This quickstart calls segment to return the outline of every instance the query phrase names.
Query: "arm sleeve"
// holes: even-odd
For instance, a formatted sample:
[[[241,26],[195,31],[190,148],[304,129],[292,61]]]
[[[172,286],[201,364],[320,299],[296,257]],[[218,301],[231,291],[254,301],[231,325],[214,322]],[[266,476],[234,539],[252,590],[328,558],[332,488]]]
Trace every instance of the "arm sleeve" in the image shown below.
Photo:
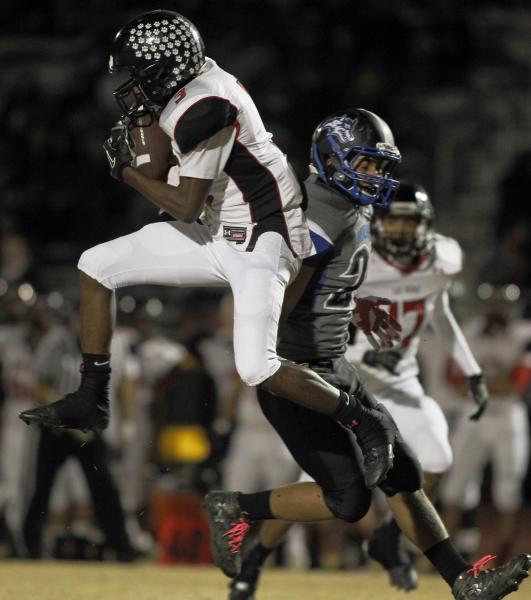
[[[450,308],[448,292],[446,288],[437,298],[431,324],[434,330],[447,352],[457,364],[465,375],[468,377],[479,374],[481,369],[474,357],[461,329],[456,320]]]

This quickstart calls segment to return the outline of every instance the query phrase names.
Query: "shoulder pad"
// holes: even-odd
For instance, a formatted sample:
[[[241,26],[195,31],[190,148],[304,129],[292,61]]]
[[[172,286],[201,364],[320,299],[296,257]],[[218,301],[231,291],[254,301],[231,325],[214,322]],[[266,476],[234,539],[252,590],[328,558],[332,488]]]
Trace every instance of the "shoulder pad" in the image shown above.
[[[463,262],[463,252],[458,242],[452,238],[436,233],[434,237],[434,267],[447,275],[455,275],[462,270]]]
[[[173,136],[183,154],[191,151],[201,142],[211,137],[226,127],[234,124],[237,116],[237,109],[229,100],[215,96],[209,96],[198,99],[180,115],[174,127]]]

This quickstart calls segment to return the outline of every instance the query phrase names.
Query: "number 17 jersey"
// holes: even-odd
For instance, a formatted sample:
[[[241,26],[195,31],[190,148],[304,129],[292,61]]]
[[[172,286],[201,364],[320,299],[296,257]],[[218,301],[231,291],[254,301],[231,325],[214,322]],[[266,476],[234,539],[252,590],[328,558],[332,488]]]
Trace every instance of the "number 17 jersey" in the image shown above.
[[[373,349],[362,332],[357,329],[354,344],[348,347],[346,357],[360,372],[366,381],[370,380],[370,389],[375,393],[384,388],[418,375],[419,369],[417,358],[418,347],[422,334],[429,325],[437,331],[437,323],[448,316],[448,289],[454,276],[460,272],[462,267],[462,251],[458,243],[454,239],[438,234],[434,234],[434,241],[430,251],[414,268],[403,270],[388,261],[375,250],[371,255],[366,279],[358,291],[359,296],[379,296],[389,298],[392,302],[389,310],[402,326],[402,339],[394,349],[402,355],[392,373],[382,368],[374,368],[367,365],[362,360],[365,352]]]

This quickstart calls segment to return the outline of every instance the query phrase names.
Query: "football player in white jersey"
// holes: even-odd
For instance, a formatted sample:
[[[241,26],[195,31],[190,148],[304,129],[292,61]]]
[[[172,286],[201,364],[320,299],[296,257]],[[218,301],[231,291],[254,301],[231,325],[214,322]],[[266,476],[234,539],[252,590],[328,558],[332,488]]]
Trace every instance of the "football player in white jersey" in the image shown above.
[[[531,321],[512,314],[513,306],[496,298],[489,305],[484,314],[478,315],[464,323],[463,328],[478,360],[484,371],[491,394],[491,398],[480,428],[476,428],[463,415],[458,419],[452,438],[452,446],[459,459],[443,482],[440,494],[449,531],[455,533],[458,528],[462,510],[471,506],[476,507],[481,501],[481,484],[485,467],[489,462],[492,466],[491,487],[492,502],[497,511],[496,522],[497,560],[502,561],[506,558],[518,533],[520,510],[523,502],[522,489],[528,466],[530,437],[527,411],[522,395],[531,378],[529,368],[531,364]],[[457,388],[461,387],[459,377],[451,376]]]
[[[150,178],[134,167],[127,125],[119,122],[104,145],[113,176],[133,188],[176,220],[151,224],[137,232],[99,245],[83,253],[78,264],[81,274],[81,343],[83,354],[83,377],[78,390],[55,403],[21,413],[22,420],[46,426],[85,429],[105,429],[109,418],[107,390],[110,370],[109,344],[112,332],[111,298],[115,289],[132,284],[157,284],[177,286],[229,286],[234,296],[234,347],[237,372],[246,385],[261,385],[289,400],[330,416],[349,428],[355,427],[358,439],[364,439],[372,460],[366,460],[366,480],[371,487],[382,481],[392,466],[396,427],[389,416],[364,406],[358,398],[328,384],[312,370],[279,359],[276,350],[277,331],[285,289],[298,273],[303,259],[311,255],[313,248],[303,211],[301,190],[287,159],[271,139],[252,100],[236,78],[205,56],[203,42],[195,26],[177,12],[158,10],[135,17],[119,31],[113,43],[110,60],[111,72],[126,71],[132,78],[114,92],[128,123],[136,123],[140,115],[151,114],[170,138],[179,177],[171,173],[167,182]],[[345,179],[341,184],[369,205],[380,197],[389,197],[397,185],[390,175],[400,158],[387,123],[365,110],[363,131],[375,132],[379,142],[366,150],[357,144],[354,156],[344,156],[345,165],[365,159],[356,180]]]
[[[370,257],[367,276],[359,291],[362,296],[388,296],[392,298],[390,312],[402,324],[402,341],[391,350],[376,352],[363,332],[357,330],[354,343],[348,347],[346,357],[356,367],[367,387],[389,411],[397,423],[404,438],[419,460],[424,471],[426,492],[432,496],[441,476],[452,465],[452,451],[449,443],[447,422],[437,402],[426,394],[418,378],[419,370],[417,351],[423,331],[429,326],[433,328],[440,342],[467,378],[477,409],[471,418],[477,420],[484,411],[487,401],[487,391],[481,371],[449,306],[448,290],[454,278],[462,269],[462,252],[458,242],[433,231],[434,210],[426,190],[417,184],[402,181],[398,193],[386,209],[376,209],[372,223],[373,252]],[[399,550],[400,532],[395,520],[383,522],[369,542],[369,554],[388,570],[393,584],[405,589],[414,588],[416,578],[409,556]]]

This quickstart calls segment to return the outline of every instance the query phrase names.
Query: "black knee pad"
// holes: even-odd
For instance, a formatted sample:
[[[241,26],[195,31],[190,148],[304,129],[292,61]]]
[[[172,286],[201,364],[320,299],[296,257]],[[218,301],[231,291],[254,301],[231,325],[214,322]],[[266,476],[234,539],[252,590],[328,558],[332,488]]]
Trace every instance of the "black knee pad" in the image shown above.
[[[354,482],[344,487],[324,490],[324,498],[328,507],[335,517],[347,522],[355,522],[361,519],[368,511],[371,504],[372,497],[370,491],[366,489],[364,485],[358,482]]]

